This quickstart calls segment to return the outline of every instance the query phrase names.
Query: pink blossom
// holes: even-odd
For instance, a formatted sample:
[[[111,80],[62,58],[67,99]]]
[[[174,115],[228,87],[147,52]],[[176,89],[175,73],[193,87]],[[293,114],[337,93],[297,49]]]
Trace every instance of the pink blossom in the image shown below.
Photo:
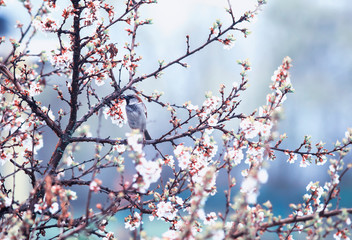
[[[166,155],[164,160],[164,164],[170,166],[172,168],[174,168],[175,167],[174,158],[172,155]]]
[[[70,190],[66,190],[66,195],[69,200],[76,200],[77,198],[77,193],[74,191]]]
[[[262,162],[263,161],[264,153],[264,148],[262,147],[258,147],[248,146],[248,148],[246,152],[246,158],[245,163],[249,165],[250,166],[258,162]]]
[[[302,159],[300,163],[300,167],[303,167],[304,168],[310,165],[310,162],[306,160],[308,159],[303,158]]]
[[[101,8],[100,5],[100,1],[98,0],[90,0],[86,3],[88,7],[83,13],[84,17],[83,16],[84,22],[84,24],[87,26],[91,25],[95,22],[98,26],[99,25],[101,24],[100,13],[99,9]]]
[[[246,138],[249,139],[255,138],[259,134],[265,138],[265,139],[269,137],[271,132],[272,124],[268,119],[266,122],[263,122],[256,120],[252,117],[248,117],[246,118],[241,120],[240,127],[243,132],[244,133]]]
[[[34,212],[37,213],[42,213],[42,209],[43,210],[47,207],[44,207],[40,204],[35,204],[34,207]]]
[[[1,166],[4,166],[5,163],[8,162],[11,157],[8,151],[10,150],[4,151],[6,150],[2,150],[0,153],[0,158]]]

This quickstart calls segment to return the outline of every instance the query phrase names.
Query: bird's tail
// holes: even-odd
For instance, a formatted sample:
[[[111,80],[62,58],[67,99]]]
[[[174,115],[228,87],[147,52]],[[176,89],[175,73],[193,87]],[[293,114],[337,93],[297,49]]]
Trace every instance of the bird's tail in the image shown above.
[[[152,139],[147,130],[145,130],[144,133],[145,139],[148,140],[152,140]]]

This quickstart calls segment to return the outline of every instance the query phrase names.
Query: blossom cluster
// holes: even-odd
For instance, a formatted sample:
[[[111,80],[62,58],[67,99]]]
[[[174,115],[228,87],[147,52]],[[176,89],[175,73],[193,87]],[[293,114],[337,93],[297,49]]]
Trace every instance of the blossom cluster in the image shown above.
[[[61,212],[63,218],[67,218],[71,215],[67,212],[67,208],[69,207],[69,201],[72,200],[77,200],[77,193],[71,190],[67,190],[57,185],[52,185],[51,187],[51,179],[48,183],[48,179],[47,177],[46,195],[45,193],[44,199],[39,199],[39,202],[34,205],[34,212],[36,213],[43,214],[47,211],[49,211],[52,215],[57,214]]]
[[[199,114],[201,121],[203,121],[207,120],[207,122],[209,125],[210,126],[216,126],[217,122],[218,122],[218,118],[217,114],[214,114],[219,106],[221,100],[219,97],[215,96],[213,96],[211,92],[208,92],[206,95],[206,99],[203,103],[202,109]],[[196,109],[199,107],[188,104],[187,107],[190,110],[198,110]]]
[[[179,144],[174,150],[174,153],[178,161],[180,169],[189,173],[192,184],[202,184],[207,173],[214,163],[212,159],[215,155],[217,151],[217,146],[212,136],[205,132],[202,137],[194,148],[184,146],[183,144]],[[207,176],[211,178],[211,183],[206,191],[212,194],[215,194],[216,190],[215,184],[216,176],[217,175]]]
[[[51,55],[50,56],[50,61],[52,65],[56,68],[63,69],[69,69],[69,67],[72,62],[73,54],[71,50],[67,48],[63,48],[59,51],[53,51]]]
[[[83,20],[84,25],[88,26],[94,24],[92,23],[96,23],[98,25],[102,24],[100,14],[101,2],[103,1],[97,0],[90,0],[85,2],[87,7],[83,13],[83,17],[84,21]]]
[[[106,107],[103,112],[105,119],[110,118],[113,124],[114,124],[120,127],[127,123],[127,117],[125,109],[126,102],[122,100],[119,100],[110,107]]]
[[[160,177],[162,169],[161,168],[162,164],[160,159],[155,161],[146,159],[145,154],[143,150],[142,135],[138,130],[136,132],[135,130],[130,133],[126,133],[128,146],[132,153],[134,164],[135,162],[137,174],[133,175],[133,187],[142,193],[146,193],[148,190],[151,184],[157,182]]]
[[[270,120],[258,119],[260,120],[255,119],[252,117],[248,117],[241,120],[240,127],[244,134],[245,138],[250,139],[252,139],[259,135],[266,139],[270,136],[272,126],[273,126],[272,122]]]
[[[286,93],[294,92],[294,90],[291,83],[290,78],[289,70],[291,65],[291,61],[292,61],[289,57],[285,57],[282,64],[274,73],[274,74],[271,79],[273,82],[271,86],[270,87],[274,92],[270,94],[267,95],[267,105],[269,105],[271,109],[279,107],[286,99]]]
[[[238,107],[242,101],[239,96],[249,86],[247,72],[252,69],[248,60],[238,61],[242,68],[239,81],[235,78],[230,88],[220,83],[219,96],[207,91],[204,102],[197,105],[187,101],[182,105],[164,102],[161,92],[156,90],[151,94],[141,90],[137,84],[153,77],[160,77],[163,70],[175,64],[187,67],[186,58],[214,42],[220,42],[226,50],[234,47],[236,32],[249,35],[248,29],[237,26],[241,22],[252,21],[258,10],[245,12],[241,17],[235,19],[230,2],[227,11],[233,19],[226,27],[219,19],[211,26],[209,36],[201,46],[195,46],[186,35],[186,53],[169,62],[159,61],[157,68],[149,73],[138,75],[137,70],[142,59],[137,50],[139,26],[153,23],[151,19],[140,20],[142,5],[156,2],[155,0],[125,1],[125,8],[115,8],[102,0],[73,1],[64,6],[59,20],[53,13],[60,10],[55,0],[45,0],[41,6],[35,7],[27,0],[23,4],[30,17],[28,31],[25,23],[17,22],[15,28],[19,33],[20,39],[0,37],[1,46],[8,41],[13,51],[0,62],[1,75],[0,98],[3,103],[0,108],[0,164],[15,170],[8,174],[0,176],[0,204],[2,220],[0,238],[26,239],[43,237],[64,239],[80,237],[80,232],[87,231],[106,240],[115,240],[114,234],[106,229],[112,216],[117,216],[127,210],[129,215],[124,220],[125,227],[136,238],[146,238],[144,221],[162,222],[170,228],[161,234],[163,239],[257,239],[274,227],[280,239],[293,239],[293,232],[306,230],[309,238],[320,236],[320,226],[326,224],[324,236],[330,234],[336,239],[349,239],[349,232],[345,225],[352,225],[348,215],[352,210],[331,209],[339,197],[341,180],[351,165],[344,168],[343,157],[349,152],[348,147],[352,142],[352,129],[348,129],[342,142],[336,142],[334,150],[328,151],[322,142],[312,145],[309,135],[305,137],[303,143],[295,150],[281,149],[280,144],[287,138],[285,134],[281,135],[274,146],[270,143],[278,136],[276,126],[281,108],[287,94],[294,91],[290,78],[291,59],[286,57],[274,73],[266,103],[250,114],[239,112]],[[268,182],[267,160],[275,160],[275,150],[287,155],[289,163],[294,163],[301,157],[300,166],[323,165],[329,162],[328,173],[331,179],[323,185],[316,181],[309,182],[302,203],[292,205],[293,213],[287,220],[274,217],[270,200],[262,204],[258,199],[262,184]],[[127,91],[138,91],[150,101],[171,114],[170,127],[157,138],[146,142],[140,130],[130,130],[122,140],[117,130],[116,137],[101,136],[107,132],[100,130],[107,119],[121,128],[127,123],[124,100],[111,98]],[[57,36],[58,48],[49,52],[33,53],[29,44],[38,31],[46,35]],[[33,188],[26,201],[16,200],[17,186],[9,187],[8,180],[18,178],[19,173],[27,176]],[[87,190],[84,213],[79,217],[79,209],[73,216],[71,201],[77,199],[76,186]],[[49,159],[37,159],[48,134],[58,140]],[[208,211],[207,205],[216,193],[220,197],[224,196],[219,212]],[[47,100],[42,92],[47,91],[47,85],[56,93],[59,103],[40,103]],[[121,39],[113,39],[109,33],[117,29],[125,29],[120,36],[129,38],[120,48]],[[266,2],[258,0],[256,9]],[[106,181],[106,172],[114,181]],[[315,220],[313,224],[303,218]],[[286,227],[287,221],[295,224]],[[119,238],[124,237],[123,233],[118,232]],[[102,110],[105,120],[98,113]],[[90,205],[97,200],[95,208]],[[52,229],[56,236],[50,237]],[[86,157],[92,152],[93,157]],[[111,176],[111,169],[116,173]],[[331,223],[333,216],[336,223]]]
[[[33,25],[38,31],[42,31],[45,32],[45,31],[49,32],[53,32],[57,30],[58,30],[58,25],[55,19],[48,16],[42,16],[44,17],[37,16],[33,21]]]
[[[131,231],[132,231],[139,227],[143,222],[141,220],[141,216],[138,212],[134,212],[133,216],[129,215],[129,216],[125,218],[125,228],[130,230]]]
[[[233,145],[227,149],[226,154],[225,152],[224,159],[225,161],[229,161],[231,164],[231,166],[236,166],[240,164],[244,157],[243,150],[244,146],[240,147],[239,141],[234,141]]]
[[[21,116],[23,111],[24,111],[28,108],[23,108],[18,105],[11,106],[6,104],[3,107],[6,112],[0,112],[2,130],[0,135],[3,146],[0,151],[0,161],[2,166],[7,162],[13,159],[18,157],[30,160],[43,146],[43,139],[41,134],[37,132],[31,133],[35,128],[43,125],[43,122],[39,121],[32,117],[25,118]],[[7,137],[12,135],[10,133],[16,133],[13,137],[9,138]],[[32,125],[33,121],[37,123],[37,125]],[[17,149],[10,147],[15,145]],[[20,104],[19,102],[15,101],[15,104]]]
[[[147,160],[143,157],[140,157],[136,166],[137,175],[134,175],[134,182],[133,187],[134,187],[139,190],[138,191],[142,193],[146,193],[152,183],[154,183],[158,181],[161,175],[161,166],[160,161],[155,161]]]

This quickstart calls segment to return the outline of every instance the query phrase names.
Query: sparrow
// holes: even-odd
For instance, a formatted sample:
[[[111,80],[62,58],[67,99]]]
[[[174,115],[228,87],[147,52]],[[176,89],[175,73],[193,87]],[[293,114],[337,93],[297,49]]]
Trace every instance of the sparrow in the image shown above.
[[[126,101],[126,111],[128,123],[131,129],[139,129],[142,134],[143,132],[145,140],[151,140],[151,138],[147,130],[146,129],[147,111],[146,107],[142,101],[140,97],[139,97],[135,94],[131,94],[123,97]]]

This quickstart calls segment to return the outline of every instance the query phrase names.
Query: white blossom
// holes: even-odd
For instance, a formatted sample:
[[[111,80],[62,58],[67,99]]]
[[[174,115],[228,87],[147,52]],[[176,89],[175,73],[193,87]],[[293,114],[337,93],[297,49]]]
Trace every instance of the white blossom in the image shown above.
[[[135,176],[134,180],[136,181],[133,185],[133,187],[137,188],[140,192],[145,193],[148,189],[151,184],[156,182],[159,180],[161,173],[161,167],[160,160],[156,161],[148,161],[143,157],[139,159],[139,163],[137,164],[136,169],[137,173],[142,177],[143,181],[138,181],[137,179],[138,175]]]
[[[174,220],[176,216],[178,210],[177,209],[173,207],[172,203],[170,202],[169,202],[162,201],[157,204],[157,210],[156,215],[157,215],[159,219],[164,218],[168,219],[169,220]]]
[[[52,203],[49,209],[50,213],[53,214],[57,213],[59,209],[59,204],[57,202],[53,202],[55,203]]]
[[[207,214],[204,219],[203,221],[205,225],[211,225],[215,223],[217,219],[217,216],[215,212],[210,212],[212,213]]]
[[[267,169],[261,169],[258,171],[257,178],[258,176],[258,181],[263,184],[267,182],[268,180],[269,175],[268,174],[266,170]]]
[[[49,55],[49,59],[52,65],[56,68],[62,69],[66,69],[70,67],[68,66],[72,63],[73,55],[72,51],[66,50],[68,49],[64,49],[60,52],[53,52],[52,55]]]
[[[166,231],[166,232],[162,234],[162,239],[165,240],[174,240],[179,239],[179,234],[181,234],[177,231],[173,230],[170,230]]]
[[[257,201],[258,192],[257,191],[257,186],[258,184],[256,179],[250,176],[243,180],[241,187],[241,192],[245,194],[247,202],[250,204],[255,204]]]
[[[231,160],[234,164],[235,166],[240,164],[244,156],[242,150],[240,149],[232,149],[228,150],[225,154],[224,158],[227,160]]]
[[[142,153],[143,151],[143,144],[141,143],[141,139],[143,139],[142,134],[138,132],[134,131],[130,132],[132,133],[126,133],[127,141],[128,145],[132,148],[132,150],[138,153]]]
[[[139,213],[135,212],[133,216],[133,217],[128,221],[125,220],[125,228],[130,230],[131,231],[132,231],[139,227],[141,223],[141,217]]]

